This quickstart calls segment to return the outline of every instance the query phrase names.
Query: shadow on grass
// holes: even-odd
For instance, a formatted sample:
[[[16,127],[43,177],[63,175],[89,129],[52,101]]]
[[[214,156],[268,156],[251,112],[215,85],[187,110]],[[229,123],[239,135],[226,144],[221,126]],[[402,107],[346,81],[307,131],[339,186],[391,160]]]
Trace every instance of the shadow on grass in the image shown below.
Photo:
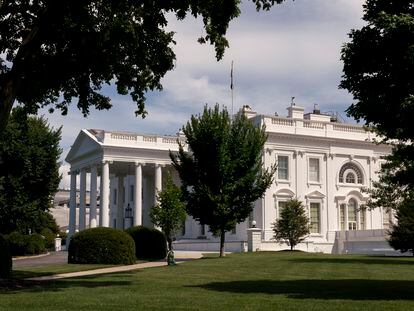
[[[290,258],[286,260],[297,263],[304,263],[327,264],[369,264],[390,265],[412,265],[414,268],[414,258],[410,257],[405,257],[404,259],[400,258],[390,257],[379,257],[369,256],[358,258],[347,258],[343,256],[337,258],[333,257],[327,258],[320,257],[304,258]]]
[[[222,282],[213,282],[201,285],[193,286],[187,286],[202,288],[208,290],[222,292],[227,292],[241,294],[258,294],[285,295],[289,298],[300,299],[333,299],[356,300],[414,300],[414,281],[382,280],[341,279],[341,280],[255,280]]]
[[[125,272],[117,272],[119,273],[108,274],[104,274],[112,279],[108,280],[107,278],[102,279],[103,275],[95,276],[85,276],[81,278],[71,278],[59,280],[47,281],[33,281],[21,279],[0,280],[0,294],[13,294],[21,292],[36,292],[59,291],[68,288],[82,287],[83,288],[111,287],[116,286],[128,286],[132,284],[132,281],[118,280],[113,280],[119,277],[125,278]],[[96,279],[100,276],[100,280]]]

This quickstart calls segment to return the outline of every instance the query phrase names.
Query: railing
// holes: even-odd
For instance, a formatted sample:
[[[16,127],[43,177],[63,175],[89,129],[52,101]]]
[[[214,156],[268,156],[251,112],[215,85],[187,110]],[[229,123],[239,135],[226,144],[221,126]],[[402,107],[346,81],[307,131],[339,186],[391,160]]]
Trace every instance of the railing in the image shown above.
[[[293,126],[294,124],[294,123],[292,119],[280,118],[273,117],[272,120],[272,124],[286,126]]]
[[[153,136],[143,136],[143,141],[146,142],[157,142],[157,137]]]
[[[323,129],[325,127],[325,123],[321,122],[306,120],[304,121],[303,122],[303,126],[306,128]]]
[[[177,138],[181,143],[185,143],[185,138],[180,137],[168,136],[163,136],[157,137],[159,136],[145,135],[134,134],[130,133],[113,132],[109,133],[105,133],[113,140],[118,140],[129,141],[140,142],[140,141],[148,143],[155,143],[159,142],[165,144],[177,145]]]
[[[348,132],[361,133],[365,133],[367,132],[364,127],[357,126],[353,125],[345,124],[333,124],[333,129],[337,131]]]
[[[111,139],[127,140],[132,141],[130,140],[137,141],[137,136],[136,134],[118,133],[111,133],[110,138],[111,136]]]

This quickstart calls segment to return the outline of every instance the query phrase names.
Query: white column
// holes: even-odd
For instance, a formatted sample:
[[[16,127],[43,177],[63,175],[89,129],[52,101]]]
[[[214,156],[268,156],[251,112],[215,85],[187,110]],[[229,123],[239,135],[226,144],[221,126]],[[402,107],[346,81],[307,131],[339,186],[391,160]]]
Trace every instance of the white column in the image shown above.
[[[86,227],[86,169],[82,168],[80,172],[80,190],[79,217],[79,231],[84,230]]]
[[[90,218],[89,222],[90,228],[95,228],[97,225],[97,210],[96,212],[97,204],[97,169],[96,165],[91,166],[90,193]]]
[[[69,216],[69,231],[68,242],[72,236],[75,234],[76,228],[76,194],[77,178],[77,174],[75,171],[71,171],[70,174],[71,178],[70,179],[70,198],[69,205],[70,209]]]
[[[142,165],[139,163],[135,163],[135,186],[134,191],[135,189],[134,200],[134,216],[133,225],[136,226],[142,225]]]
[[[116,224],[116,228],[122,230],[124,229],[124,221],[123,223],[124,215],[124,207],[123,203],[124,195],[124,177],[119,175],[118,177],[117,192],[117,200],[116,204],[117,204]],[[125,203],[126,205],[127,207],[128,201],[128,197]]]
[[[162,169],[161,165],[157,164],[155,166],[155,181],[154,185],[155,189],[154,206],[155,205],[158,203],[157,198],[157,193],[161,191],[162,191]]]
[[[102,177],[101,202],[101,220],[102,218],[101,226],[105,227],[109,227],[109,190],[110,192],[109,183],[109,163],[108,161],[104,161],[102,165]]]

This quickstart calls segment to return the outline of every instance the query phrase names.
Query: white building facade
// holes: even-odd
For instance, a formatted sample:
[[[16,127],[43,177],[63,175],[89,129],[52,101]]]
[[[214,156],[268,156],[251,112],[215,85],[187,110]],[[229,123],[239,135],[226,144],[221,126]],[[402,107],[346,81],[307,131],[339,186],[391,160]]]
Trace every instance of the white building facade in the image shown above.
[[[390,152],[389,146],[374,144],[375,135],[360,126],[334,122],[331,117],[317,112],[304,114],[304,109],[294,105],[288,108],[288,117],[258,115],[246,106],[244,112],[256,126],[265,125],[268,138],[263,151],[263,164],[268,168],[276,164],[277,170],[272,184],[262,199],[255,202],[252,214],[244,223],[238,224],[236,230],[226,235],[226,251],[243,251],[247,249],[248,232],[254,220],[259,243],[256,249],[273,250],[288,248],[286,244],[279,244],[274,241],[272,227],[284,205],[289,199],[296,198],[303,202],[310,219],[311,234],[297,248],[313,252],[337,253],[354,252],[371,253],[377,250],[389,250],[384,238],[385,231],[390,226],[391,216],[381,210],[364,210],[360,208],[368,198],[368,194],[362,190],[371,188],[382,163],[382,157]],[[150,209],[156,202],[156,192],[162,190],[163,180],[167,174],[171,174],[175,183],[179,183],[178,175],[171,166],[169,151],[178,151],[177,140],[186,141],[184,136],[158,136],[100,130],[81,130],[66,159],[71,166],[71,192],[69,226],[70,235],[87,227],[106,226],[124,229],[134,225],[152,226],[149,216]],[[175,249],[218,250],[218,239],[212,236],[207,227],[199,225],[189,216],[181,233],[176,236]],[[90,191],[89,220],[86,224],[86,191]],[[79,204],[76,200],[76,187],[80,190]],[[101,212],[97,213],[98,198]]]

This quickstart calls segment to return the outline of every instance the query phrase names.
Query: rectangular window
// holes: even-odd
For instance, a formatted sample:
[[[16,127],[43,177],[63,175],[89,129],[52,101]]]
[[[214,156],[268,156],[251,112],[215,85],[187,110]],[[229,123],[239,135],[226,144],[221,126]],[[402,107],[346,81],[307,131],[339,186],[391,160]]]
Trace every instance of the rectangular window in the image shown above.
[[[320,203],[310,203],[310,232],[313,233],[320,233]]]
[[[130,200],[131,202],[134,201],[134,185],[130,185]]]
[[[314,182],[319,182],[320,175],[319,172],[319,159],[317,158],[310,158],[309,161],[309,181]]]
[[[278,179],[281,180],[288,180],[288,160],[288,156],[279,156],[277,157],[277,161]]]
[[[366,219],[365,214],[366,212],[363,210],[361,210],[360,213],[360,230],[364,230],[366,229],[365,224],[365,217]]]
[[[279,201],[278,204],[278,218],[280,218],[281,212],[283,209],[287,204],[287,202],[285,201]]]
[[[340,228],[343,232],[345,229],[345,206],[346,206],[345,204],[341,204],[340,207]]]
[[[113,204],[116,205],[117,205],[117,189],[114,189],[113,192]]]

